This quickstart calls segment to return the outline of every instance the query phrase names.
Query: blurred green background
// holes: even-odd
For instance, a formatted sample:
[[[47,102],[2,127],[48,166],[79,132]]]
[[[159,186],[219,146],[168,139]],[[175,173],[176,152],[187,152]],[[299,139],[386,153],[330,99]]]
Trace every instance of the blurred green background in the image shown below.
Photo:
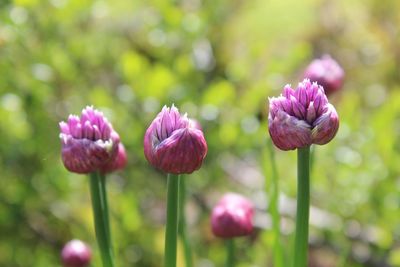
[[[142,146],[144,131],[163,105],[175,103],[180,109],[201,122],[210,149],[202,169],[186,177],[189,194],[187,209],[190,235],[194,247],[196,267],[223,266],[224,243],[211,235],[209,224],[209,209],[225,191],[237,191],[251,198],[257,206],[256,224],[258,229],[252,237],[238,240],[239,267],[272,266],[272,243],[271,220],[267,211],[271,170],[266,151],[268,139],[266,121],[268,96],[278,95],[286,83],[298,84],[303,68],[314,58],[329,52],[346,70],[345,87],[330,99],[338,110],[341,125],[337,136],[329,145],[316,147],[311,191],[312,197],[310,267],[349,266],[400,266],[400,12],[400,1],[360,0],[285,0],[180,0],[176,1],[72,0],[0,0],[0,266],[14,267],[39,266],[60,266],[59,253],[64,243],[73,238],[82,239],[91,245],[94,253],[93,266],[101,266],[94,235],[87,177],[67,172],[61,163],[58,122],[67,118],[69,113],[78,114],[87,105],[92,105],[104,112],[119,133],[128,151],[129,163],[125,170],[109,175],[108,182],[114,243],[119,266],[160,267],[163,253],[166,182],[165,175],[151,168],[144,158]],[[290,248],[293,228],[293,203],[296,193],[296,153],[276,151],[280,177],[282,228],[285,248]]]

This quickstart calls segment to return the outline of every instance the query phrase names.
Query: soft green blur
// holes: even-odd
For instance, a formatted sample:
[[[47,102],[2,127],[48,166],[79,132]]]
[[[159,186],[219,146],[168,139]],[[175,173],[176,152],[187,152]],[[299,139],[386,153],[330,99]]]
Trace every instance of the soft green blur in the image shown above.
[[[211,235],[208,211],[225,191],[237,191],[251,198],[256,204],[258,229],[253,237],[237,239],[238,267],[271,267],[273,237],[264,183],[270,183],[270,163],[263,160],[267,143],[267,97],[277,95],[286,83],[298,84],[303,68],[315,57],[329,52],[345,68],[346,78],[344,89],[331,98],[340,115],[340,127],[337,137],[328,145],[316,147],[311,186],[312,224],[310,231],[310,259],[312,267],[400,266],[400,14],[400,1],[394,0],[285,0],[186,0],[174,1],[156,0],[140,1],[105,0],[0,0],[0,267],[46,267],[61,266],[59,256],[63,244],[74,237],[91,244],[94,254],[93,266],[101,267],[94,233],[87,176],[69,173],[61,163],[58,123],[70,114],[79,114],[86,105],[92,105],[104,112],[120,135],[128,153],[129,163],[124,170],[108,176],[111,223],[118,266],[158,267],[162,264],[165,218],[166,176],[150,167],[143,156],[143,136],[146,128],[164,104],[174,104],[202,124],[210,148],[202,169],[185,178],[188,190],[188,231],[193,247],[195,267],[222,267],[225,257],[224,243]],[[276,150],[282,205],[283,248],[290,249],[293,235],[293,201],[296,195],[296,153]],[[181,267],[184,259],[180,247],[178,258]]]

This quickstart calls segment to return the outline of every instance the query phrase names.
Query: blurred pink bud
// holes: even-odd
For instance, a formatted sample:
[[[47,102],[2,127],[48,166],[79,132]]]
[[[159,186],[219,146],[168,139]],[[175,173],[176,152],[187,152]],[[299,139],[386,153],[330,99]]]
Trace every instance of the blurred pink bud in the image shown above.
[[[91,260],[91,251],[88,245],[83,242],[79,240],[71,240],[64,246],[62,250],[61,255],[62,262],[64,267],[84,267],[88,266]]]
[[[328,96],[334,92],[340,90],[342,87],[345,74],[343,70],[339,64],[333,59],[328,55],[324,55],[322,58],[313,60],[307,67],[304,74],[304,78],[308,78],[312,82],[316,82],[324,88],[325,92]]]
[[[214,208],[213,207],[211,218],[211,223],[212,231],[215,236],[223,238],[230,238],[248,235],[252,234],[253,228],[253,217],[254,213],[253,204],[249,200],[242,196],[238,194],[234,193],[226,193],[220,200]]]
[[[312,144],[317,144],[322,145],[327,143],[332,140],[338,131],[339,123],[338,115],[334,107],[328,101],[323,88],[316,83],[311,83],[307,78],[301,82],[296,90],[292,89],[289,85],[284,86],[283,94],[278,97],[273,97],[269,99],[269,133],[275,145],[282,150],[291,150],[308,146]]]
[[[77,173],[85,174],[98,171],[110,171],[116,169],[109,166],[113,166],[118,154],[120,150],[120,139],[118,134],[114,130],[111,125],[104,116],[103,113],[91,107],[86,107],[82,112],[81,117],[70,115],[67,122],[63,122],[59,123],[61,132],[60,137],[62,145],[62,158],[64,165],[69,171]]]
[[[181,115],[174,105],[170,108],[164,106],[162,110],[152,122],[146,132],[144,138],[144,153],[147,160],[155,167],[167,173],[177,174],[190,173],[200,168],[207,152],[207,144],[204,138],[203,133],[199,128],[199,124],[194,122],[187,118],[187,115]]]

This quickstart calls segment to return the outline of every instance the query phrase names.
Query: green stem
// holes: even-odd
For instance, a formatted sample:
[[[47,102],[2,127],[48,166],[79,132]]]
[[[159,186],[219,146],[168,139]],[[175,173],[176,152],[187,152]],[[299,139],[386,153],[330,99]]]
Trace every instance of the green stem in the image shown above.
[[[227,255],[226,259],[226,263],[225,267],[234,267],[235,265],[235,259],[234,254],[235,256],[235,250],[234,239],[232,238],[225,240],[226,244],[226,251]]]
[[[272,218],[272,225],[274,237],[274,244],[273,248],[274,260],[273,258],[274,263],[274,267],[283,267],[284,265],[283,251],[282,246],[280,239],[280,233],[281,235],[280,226],[279,201],[279,179],[277,167],[276,163],[275,154],[274,148],[271,139],[268,143],[269,156],[271,165],[272,185],[271,189],[267,188],[267,195],[270,191],[270,203],[269,207]]]
[[[310,177],[309,173],[310,163],[310,147],[303,148],[298,148],[298,178],[297,185],[298,183],[297,202],[296,229],[295,241],[294,258],[293,267],[306,267],[308,263],[307,255],[308,253],[308,239],[309,217],[310,195]]]
[[[192,252],[186,229],[185,205],[186,201],[186,183],[185,179],[181,177],[179,182],[179,218],[178,231],[183,245],[185,262],[186,263],[186,267],[191,267],[193,266],[192,257]]]
[[[179,175],[168,174],[168,178],[167,202],[167,219],[165,239],[165,252],[164,267],[176,267],[177,249],[177,241],[178,219],[178,210],[179,188],[179,182],[180,178]]]
[[[109,222],[108,207],[106,190],[105,177],[104,175],[96,172],[90,174],[90,186],[92,205],[94,220],[96,237],[100,251],[103,267],[114,267],[113,256],[111,241],[111,235],[109,227]]]

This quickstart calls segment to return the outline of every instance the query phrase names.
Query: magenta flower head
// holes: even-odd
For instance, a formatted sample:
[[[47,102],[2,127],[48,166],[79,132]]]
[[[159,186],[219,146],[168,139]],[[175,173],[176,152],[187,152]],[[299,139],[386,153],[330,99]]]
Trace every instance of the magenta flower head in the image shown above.
[[[126,162],[126,154],[124,148],[120,142],[119,135],[114,130],[111,125],[104,116],[103,113],[91,107],[86,107],[82,112],[81,117],[70,115],[67,122],[60,122],[60,128],[61,132],[60,137],[62,145],[62,160],[66,168],[72,172],[83,174],[99,171],[104,173],[113,171],[124,166]]]
[[[152,122],[146,132],[144,138],[144,153],[147,160],[155,167],[167,173],[176,174],[191,173],[200,168],[207,153],[207,145],[203,133],[200,129],[199,124],[187,118],[187,115],[181,115],[176,107],[173,104],[171,108],[164,106],[162,110]]]
[[[306,147],[312,144],[317,144],[322,145],[327,143],[332,140],[338,131],[339,123],[338,115],[334,107],[328,101],[323,88],[316,83],[311,83],[307,78],[303,82],[299,83],[298,88],[295,90],[288,85],[285,86],[283,92],[279,97],[273,97],[269,99],[269,114],[268,118],[270,135],[275,145],[282,150],[291,150]]]
[[[226,193],[220,200],[214,208],[213,207],[211,218],[211,225],[212,231],[215,236],[226,239],[231,238],[248,235],[252,233],[253,229],[253,217],[254,213],[253,204],[249,200],[242,196],[238,194],[234,193]]]
[[[304,78],[308,78],[312,82],[316,82],[324,88],[326,95],[330,95],[332,93],[341,89],[342,87],[345,74],[341,66],[332,58],[328,54],[321,57],[323,58],[313,60],[307,67],[304,73]]]
[[[61,255],[62,262],[64,267],[84,267],[88,266],[91,260],[91,251],[89,246],[83,242],[79,240],[71,240],[64,246],[62,250]]]

